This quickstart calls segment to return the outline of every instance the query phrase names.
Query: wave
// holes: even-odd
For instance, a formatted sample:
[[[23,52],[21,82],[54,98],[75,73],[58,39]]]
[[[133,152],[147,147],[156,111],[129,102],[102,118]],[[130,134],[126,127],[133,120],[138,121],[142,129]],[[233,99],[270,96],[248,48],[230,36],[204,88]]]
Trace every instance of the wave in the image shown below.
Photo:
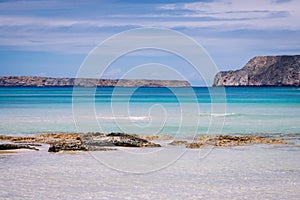
[[[204,117],[218,117],[235,118],[241,118],[245,120],[263,120],[267,119],[270,120],[286,119],[287,117],[291,119],[298,118],[299,116],[286,115],[270,114],[266,114],[258,113],[254,114],[236,113],[202,113],[197,116]]]
[[[202,113],[200,114],[199,115],[199,116],[208,117],[222,117],[237,116],[241,116],[244,114],[232,113]]]
[[[147,121],[151,120],[151,117],[147,116],[97,116],[97,119],[112,120],[123,120],[138,121]]]

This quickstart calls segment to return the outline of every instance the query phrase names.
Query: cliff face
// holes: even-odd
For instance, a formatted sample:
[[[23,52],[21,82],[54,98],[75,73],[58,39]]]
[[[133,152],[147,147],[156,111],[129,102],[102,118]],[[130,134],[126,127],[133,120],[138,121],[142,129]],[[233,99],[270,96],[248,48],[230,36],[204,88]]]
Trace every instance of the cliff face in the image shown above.
[[[104,86],[111,87],[115,86],[126,87],[190,87],[190,85],[187,81],[171,80],[127,80],[123,79],[119,80],[105,79],[99,79],[81,78],[77,79],[73,78],[50,78],[44,77],[22,76],[4,76],[0,78],[0,87],[17,87],[15,86],[24,87],[70,87],[74,86],[85,87],[106,87]]]
[[[258,56],[251,59],[242,69],[234,71],[225,71],[217,73],[214,79],[214,86],[300,86],[300,55],[296,55],[294,56]]]

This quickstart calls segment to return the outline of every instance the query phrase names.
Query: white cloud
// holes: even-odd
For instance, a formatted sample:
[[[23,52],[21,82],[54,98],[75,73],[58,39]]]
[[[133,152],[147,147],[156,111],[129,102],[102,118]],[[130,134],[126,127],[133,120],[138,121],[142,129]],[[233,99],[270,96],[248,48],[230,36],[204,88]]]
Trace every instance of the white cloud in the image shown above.
[[[29,11],[45,9],[49,10],[62,9],[69,9],[80,4],[87,4],[83,1],[71,1],[51,0],[28,0],[24,1],[18,0],[15,1],[13,0],[9,1],[0,2],[0,11]]]
[[[72,19],[67,18],[45,17],[24,16],[16,15],[0,15],[0,26],[30,26],[47,28],[70,27],[78,26],[87,27],[101,27],[150,26],[154,26],[172,28],[180,27],[193,28],[201,28],[206,27],[230,29],[290,29],[295,30],[300,28],[300,1],[296,0],[280,3],[276,3],[272,0],[255,0],[251,1],[231,0],[219,1],[190,3],[182,4],[169,4],[161,5],[156,9],[167,11],[161,14],[131,14],[129,13],[102,17],[101,19],[90,19],[86,20],[78,18]],[[167,13],[171,10],[176,10],[191,11],[178,14]],[[141,19],[138,17],[146,17]],[[208,18],[205,20],[200,18]]]
[[[117,15],[107,15],[96,18],[83,18],[79,15],[74,15],[74,17],[42,16],[14,12],[22,9],[27,11],[34,10],[47,6],[51,9],[67,9],[70,3],[66,2],[61,4],[57,1],[44,1],[45,5],[36,1],[28,1],[26,4],[21,1],[0,3],[0,11],[12,11],[8,14],[0,14],[0,45],[16,47],[19,49],[42,50],[59,52],[78,53],[86,53],[101,41],[115,33],[122,30],[126,30],[130,27],[161,27],[175,29],[180,28],[184,28],[197,31],[202,28],[208,28],[213,31],[246,30],[280,31],[282,30],[291,31],[295,30],[300,31],[300,1],[296,0],[286,1],[262,0],[245,1],[237,0],[218,0],[209,2],[184,3],[160,5],[157,9],[163,12],[159,14],[156,12],[150,12],[143,14],[121,12]],[[216,46],[224,41],[224,37],[204,36],[200,39],[204,41],[211,46]],[[230,39],[233,44],[235,42],[240,44],[247,43],[259,44],[260,40],[254,39],[256,43],[248,39]],[[291,41],[276,42],[276,44],[289,45],[296,46],[298,42],[291,39]],[[113,31],[108,31],[109,28],[117,28]]]
[[[166,5],[161,5],[157,7],[161,10],[175,10],[180,9],[178,8],[180,7],[175,4],[164,4]]]
[[[211,20],[196,22],[186,22],[185,27],[203,27],[203,26],[229,29],[259,29],[263,30],[270,29],[286,29],[291,30],[300,29],[300,1],[296,0],[287,1],[279,3],[276,3],[272,0],[254,0],[250,1],[232,0],[216,0],[218,1],[206,2],[200,2],[180,4],[168,4],[157,7],[158,10],[171,11],[190,11],[182,15],[182,17],[190,18],[203,17],[211,18]],[[182,22],[178,22],[177,25],[182,26]]]

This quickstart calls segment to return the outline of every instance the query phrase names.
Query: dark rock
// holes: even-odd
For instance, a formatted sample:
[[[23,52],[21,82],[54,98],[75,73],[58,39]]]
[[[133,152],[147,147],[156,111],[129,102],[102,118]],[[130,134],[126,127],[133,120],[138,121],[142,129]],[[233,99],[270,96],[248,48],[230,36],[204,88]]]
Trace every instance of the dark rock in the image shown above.
[[[95,146],[87,146],[88,151],[113,151],[118,149],[115,148],[107,147]]]
[[[100,133],[89,133],[85,134],[80,134],[74,139],[74,135],[70,135],[68,140],[65,136],[63,140],[52,141],[50,144],[49,152],[70,151],[102,151],[117,150],[114,148],[110,148],[118,146],[127,147],[160,147],[160,145],[153,143],[141,138],[136,135],[123,133],[112,133],[108,134]]]
[[[52,152],[67,151],[86,151],[88,150],[87,147],[80,142],[76,141],[56,141],[58,142],[53,142],[50,146],[48,150],[48,152]]]
[[[0,144],[0,150],[7,150],[22,149],[26,149],[35,150],[37,151],[40,150],[35,147],[25,144]]]
[[[57,142],[53,142],[50,146],[48,150],[48,152],[52,152],[67,151],[108,151],[115,150],[117,149],[102,147],[104,146],[88,145],[87,145],[77,141],[67,141],[69,142],[63,141],[59,141]]]
[[[24,143],[22,144],[36,147],[41,147],[42,145],[43,144],[35,143]]]
[[[242,69],[234,71],[224,71],[217,73],[214,79],[214,86],[300,86],[300,55],[296,55],[294,56],[258,56],[251,59]]]
[[[153,143],[145,139],[143,139],[138,136],[133,134],[121,133],[112,133],[105,135],[101,135],[97,137],[86,137],[84,134],[81,138],[81,140],[87,147],[94,146],[102,147],[109,146],[114,146],[133,147],[160,147],[160,145],[158,144]]]

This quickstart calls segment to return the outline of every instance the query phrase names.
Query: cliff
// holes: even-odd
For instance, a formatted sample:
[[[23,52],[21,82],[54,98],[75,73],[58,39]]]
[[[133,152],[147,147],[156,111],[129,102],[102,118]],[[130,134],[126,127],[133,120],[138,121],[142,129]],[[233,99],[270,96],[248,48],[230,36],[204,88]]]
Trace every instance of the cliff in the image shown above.
[[[71,87],[75,86],[84,87],[111,87],[115,86],[126,87],[190,87],[190,85],[187,81],[171,80],[130,80],[122,79],[118,80],[114,79],[102,79],[80,78],[77,79],[73,78],[49,78],[45,77],[23,76],[2,76],[0,79],[0,87]]]
[[[300,86],[300,55],[296,55],[294,56],[258,56],[251,59],[242,69],[234,71],[224,71],[217,73],[214,79],[214,86]]]

